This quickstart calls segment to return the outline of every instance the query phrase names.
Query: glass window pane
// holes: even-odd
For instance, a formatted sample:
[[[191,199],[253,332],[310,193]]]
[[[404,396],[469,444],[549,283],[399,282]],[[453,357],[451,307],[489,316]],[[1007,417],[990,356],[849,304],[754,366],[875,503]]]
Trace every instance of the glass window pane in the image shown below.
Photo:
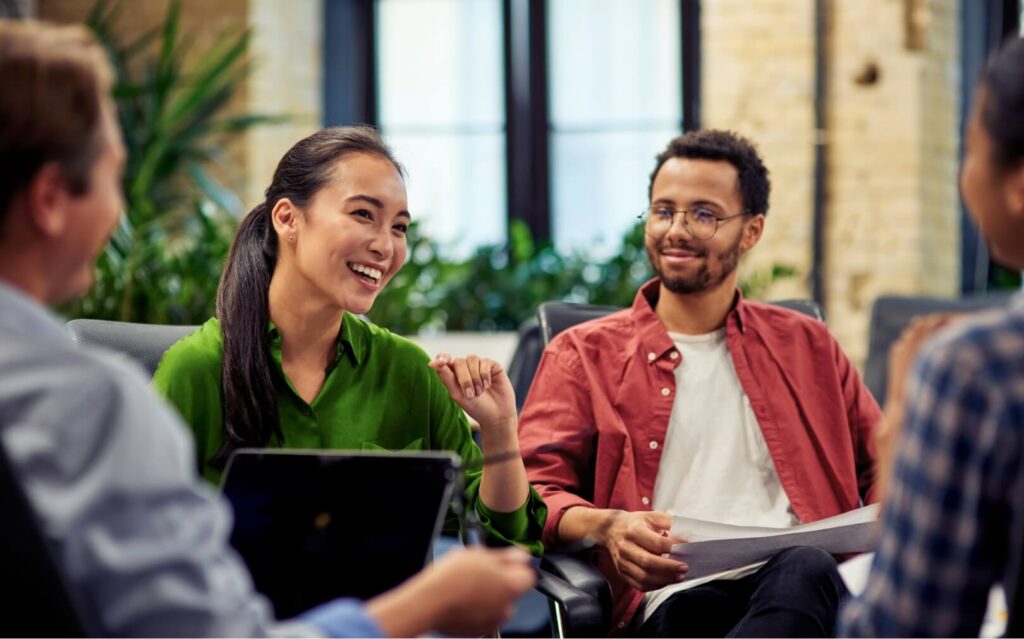
[[[506,239],[505,218],[506,204],[505,143],[503,134],[454,135],[421,133],[393,133],[387,138],[399,159],[408,169],[407,187],[411,213],[427,236],[451,247],[454,254],[465,255],[481,244],[502,244]]]
[[[678,131],[675,127],[657,130],[596,133],[556,133],[553,138],[554,193],[553,206],[557,213],[554,219],[553,231],[559,251],[585,250],[596,259],[612,255],[620,249],[622,238],[647,204],[647,188],[655,157]]]
[[[611,125],[629,126],[639,121],[657,121],[670,124],[678,123],[681,117],[680,0],[558,0],[549,2],[549,75],[551,86],[551,121],[555,127],[607,127]]]
[[[452,243],[447,248],[451,253],[465,255],[482,242],[499,243],[506,239],[506,214],[504,76],[501,0],[377,0],[377,71],[379,122],[383,136],[408,170],[410,209],[424,231],[435,239]]]
[[[605,257],[619,248],[621,239],[638,212],[645,206],[648,177],[656,156],[670,139],[681,131],[682,118],[680,1],[676,0],[558,0],[548,2],[548,38],[552,142],[552,225],[555,244],[561,252],[585,251],[596,257]]]

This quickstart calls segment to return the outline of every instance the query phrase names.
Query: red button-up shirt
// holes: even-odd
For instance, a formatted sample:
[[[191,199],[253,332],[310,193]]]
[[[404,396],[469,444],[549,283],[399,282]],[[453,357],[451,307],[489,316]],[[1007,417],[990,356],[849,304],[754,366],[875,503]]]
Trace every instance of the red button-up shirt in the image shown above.
[[[660,290],[656,279],[639,290],[632,307],[570,329],[557,336],[546,348],[519,419],[520,444],[529,477],[550,508],[543,536],[547,547],[557,546],[559,521],[566,510],[575,506],[650,511],[663,446],[676,392],[675,368],[683,359],[653,310]],[[880,417],[880,408],[823,323],[792,310],[743,300],[737,292],[737,302],[726,318],[726,340],[737,374],[759,424],[781,484],[796,515],[803,523],[829,517],[871,502],[876,475],[872,432]],[[600,552],[597,562],[613,587],[615,628],[622,630],[632,618],[643,595],[620,580],[606,552]],[[715,485],[688,487],[699,490],[715,490]]]

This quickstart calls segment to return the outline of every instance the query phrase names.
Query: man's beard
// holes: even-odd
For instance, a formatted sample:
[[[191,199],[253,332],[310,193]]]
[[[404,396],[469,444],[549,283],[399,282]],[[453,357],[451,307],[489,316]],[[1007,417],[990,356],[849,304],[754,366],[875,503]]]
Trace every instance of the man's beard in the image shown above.
[[[716,255],[720,269],[714,274],[709,268],[711,261],[708,257],[709,252],[706,247],[693,246],[687,243],[670,245],[674,248],[680,248],[692,252],[705,260],[693,275],[670,276],[660,270],[659,252],[661,245],[653,249],[648,245],[647,251],[650,262],[662,285],[671,292],[678,294],[690,294],[710,290],[722,284],[737,268],[741,252],[740,246],[743,236],[739,236],[734,244]]]

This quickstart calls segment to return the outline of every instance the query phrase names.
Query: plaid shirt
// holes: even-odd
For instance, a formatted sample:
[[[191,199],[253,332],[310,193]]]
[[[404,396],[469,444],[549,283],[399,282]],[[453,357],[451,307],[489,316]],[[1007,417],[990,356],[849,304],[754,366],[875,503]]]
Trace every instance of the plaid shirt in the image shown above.
[[[983,618],[991,585],[1005,577],[1012,586],[1017,564],[1010,562],[1024,537],[1024,477],[1022,470],[1022,430],[1024,426],[1024,299],[1017,297],[1008,310],[987,313],[937,335],[918,359],[908,393],[911,398],[895,462],[892,486],[882,523],[879,545],[865,592],[843,609],[839,634],[853,636],[977,636]]]

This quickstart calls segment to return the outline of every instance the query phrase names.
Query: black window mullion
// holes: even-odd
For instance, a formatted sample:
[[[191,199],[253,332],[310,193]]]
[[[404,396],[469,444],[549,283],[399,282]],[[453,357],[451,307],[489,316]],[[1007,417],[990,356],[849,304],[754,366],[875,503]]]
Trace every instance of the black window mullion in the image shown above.
[[[324,18],[323,45],[323,125],[328,126],[358,124],[376,125],[378,121],[377,105],[376,40],[376,2],[369,0],[324,0],[323,11]]]
[[[700,0],[680,0],[681,31],[682,109],[682,126],[685,131],[698,130],[701,126],[700,97],[701,77]]]
[[[508,208],[509,222],[519,219],[525,222],[536,240],[547,241],[551,236],[549,175],[550,171],[548,127],[549,120],[546,35],[546,9],[544,0],[503,0],[503,21],[505,61],[506,136]]]

